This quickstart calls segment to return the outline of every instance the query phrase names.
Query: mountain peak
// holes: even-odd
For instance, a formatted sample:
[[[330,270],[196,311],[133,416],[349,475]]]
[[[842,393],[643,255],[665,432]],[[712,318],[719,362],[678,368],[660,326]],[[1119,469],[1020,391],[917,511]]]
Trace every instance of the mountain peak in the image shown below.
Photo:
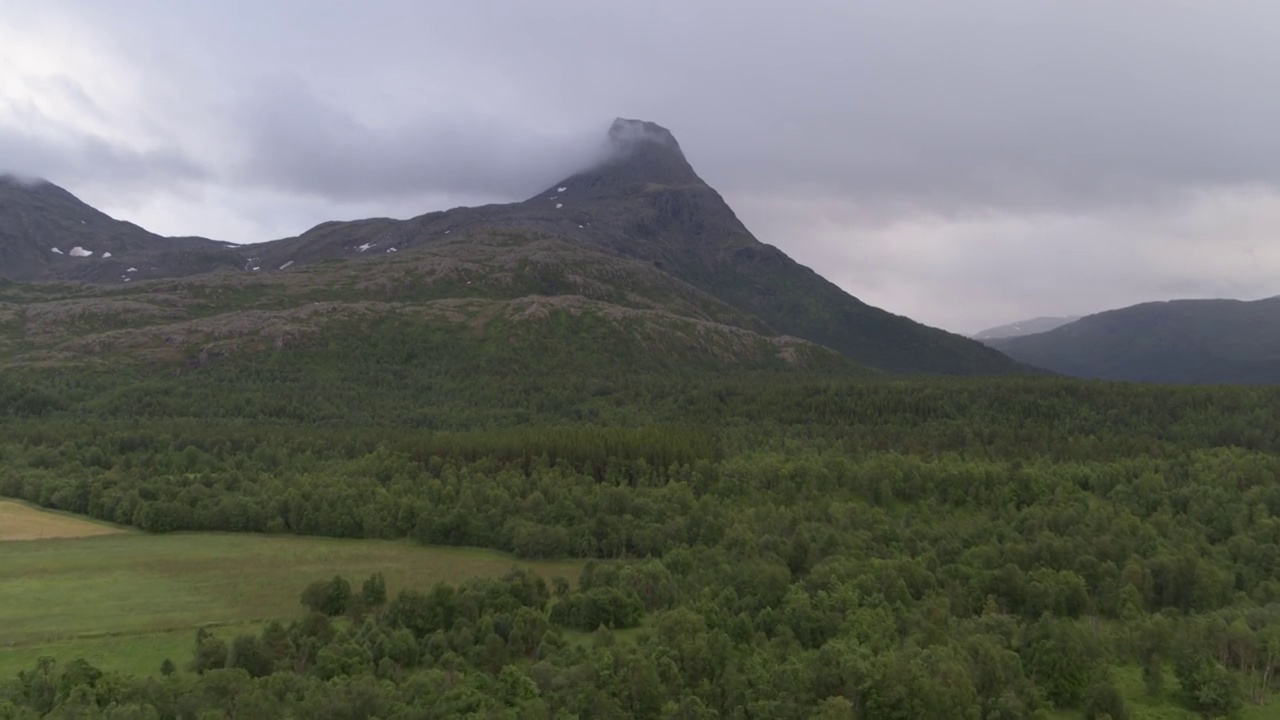
[[[621,152],[632,152],[645,143],[650,143],[673,150],[683,156],[675,137],[668,129],[652,122],[632,119],[616,118],[609,129],[608,136],[611,146]]]
[[[53,184],[41,178],[24,176],[12,173],[0,172],[0,187],[27,189],[36,189]]]
[[[667,128],[652,122],[634,119],[618,118],[612,122],[607,134],[604,157],[597,165],[574,176],[559,184],[573,183],[580,188],[610,196],[638,191],[653,185],[670,186],[704,185],[686,159],[675,137]]]

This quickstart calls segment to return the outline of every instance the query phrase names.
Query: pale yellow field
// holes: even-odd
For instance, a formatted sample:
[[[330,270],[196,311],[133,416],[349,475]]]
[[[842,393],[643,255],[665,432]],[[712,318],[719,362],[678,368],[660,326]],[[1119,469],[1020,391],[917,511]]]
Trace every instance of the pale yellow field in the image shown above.
[[[17,541],[98,536],[125,532],[122,528],[81,518],[43,510],[19,502],[8,500],[0,500],[0,541]]]

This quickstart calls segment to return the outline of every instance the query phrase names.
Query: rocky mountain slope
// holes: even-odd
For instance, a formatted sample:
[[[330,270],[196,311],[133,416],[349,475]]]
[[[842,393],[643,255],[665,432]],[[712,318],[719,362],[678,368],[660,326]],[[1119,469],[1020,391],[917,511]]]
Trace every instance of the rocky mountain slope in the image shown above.
[[[201,238],[165,238],[149,232],[131,223],[116,220],[84,203],[65,190],[51,183],[0,175],[0,279],[19,281],[44,281],[67,280],[100,283],[125,283],[147,278],[185,276],[225,270],[240,271],[245,264],[235,245]]]
[[[296,237],[237,247],[206,240],[161,238],[92,210],[56,187],[14,184],[0,200],[0,218],[18,206],[20,221],[3,223],[17,229],[1,237],[4,251],[23,258],[4,276],[17,280],[71,279],[89,282],[126,284],[145,277],[192,277],[218,273],[197,283],[209,293],[221,285],[231,292],[259,278],[307,271],[312,276],[334,275],[314,285],[339,288],[353,276],[363,277],[352,300],[379,301],[378,290],[415,285],[425,273],[455,297],[511,300],[481,293],[497,285],[553,295],[565,294],[754,333],[762,337],[795,337],[830,348],[858,363],[889,372],[939,374],[1004,374],[1027,369],[980,343],[865,304],[750,234],[720,195],[695,173],[671,132],[652,123],[618,119],[608,131],[605,160],[522,202],[434,212],[406,220],[380,219],[324,223]],[[64,244],[93,255],[72,258]]]
[[[244,248],[254,266],[285,271],[324,259],[404,252],[408,248],[443,242],[456,233],[475,230],[543,234],[618,257],[646,263],[763,322],[769,332],[796,336],[830,347],[863,364],[891,372],[953,374],[999,374],[1026,370],[997,352],[961,336],[928,327],[861,302],[773,246],[759,242],[740,221],[722,197],[695,173],[671,132],[653,123],[619,118],[608,131],[610,156],[597,166],[564,179],[524,202],[436,212],[404,221],[380,219],[323,224],[298,237]]]
[[[557,372],[680,371],[693,370],[809,370],[861,374],[868,372],[837,352],[807,341],[769,332],[761,322],[644,263],[618,258],[552,238],[463,230],[449,241],[407,250],[402,254],[305,265],[289,272],[216,274],[115,285],[0,283],[0,365],[27,368],[70,365],[112,368],[123,362],[199,367],[218,361],[250,361],[264,351],[353,351],[375,343],[394,348],[416,335],[438,336],[430,355],[416,360],[473,374],[488,364],[492,372]]]

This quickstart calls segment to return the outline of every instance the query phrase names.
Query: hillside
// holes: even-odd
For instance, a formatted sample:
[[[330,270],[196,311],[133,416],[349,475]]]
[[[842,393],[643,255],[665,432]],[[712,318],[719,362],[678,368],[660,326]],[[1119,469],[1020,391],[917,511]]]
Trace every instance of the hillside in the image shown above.
[[[21,281],[71,280],[122,285],[146,278],[192,278],[202,289],[225,284],[222,294],[236,293],[254,278],[296,273],[333,274],[332,279],[303,281],[323,296],[326,288],[343,287],[352,272],[361,276],[359,287],[373,294],[346,298],[376,301],[420,272],[434,278],[432,300],[459,298],[513,299],[509,287],[550,295],[578,294],[589,274],[589,298],[612,304],[718,324],[773,338],[790,336],[831,348],[859,364],[894,373],[986,375],[1029,371],[980,343],[865,304],[750,234],[720,195],[697,176],[671,133],[652,123],[618,119],[608,131],[603,161],[522,202],[434,212],[407,220],[379,219],[324,223],[296,237],[237,247],[206,240],[162,238],[104,216],[53,185],[10,182],[1,211],[11,229],[0,246],[16,258],[5,277]],[[489,243],[498,237],[506,251],[476,253],[467,243]],[[55,242],[79,249],[75,258],[52,252]],[[504,287],[496,297],[481,291]],[[193,279],[216,272],[212,279]]]
[[[1188,384],[1280,384],[1280,297],[1255,301],[1219,300],[1184,300],[1146,303],[1093,315],[1045,333],[990,341],[991,345],[1022,362],[1077,377],[1145,382]]]
[[[494,229],[515,233],[543,233],[618,257],[644,262],[759,320],[773,333],[797,336],[832,348],[860,363],[889,372],[943,374],[997,374],[1026,371],[997,352],[958,335],[932,328],[861,302],[773,246],[761,243],[747,230],[720,195],[697,176],[671,132],[650,122],[620,119],[611,126],[607,139],[608,157],[598,166],[565,179],[524,202],[432,213],[405,221],[377,219],[345,223],[326,223],[298,237],[245,247],[252,265],[281,271],[326,259],[403,252],[406,248],[437,243],[463,230]]]
[[[53,378],[76,376],[82,399],[107,414],[139,417],[155,413],[212,418],[239,417],[351,423],[391,415],[400,426],[445,427],[461,422],[480,422],[507,406],[523,407],[521,418],[534,421],[588,395],[606,406],[627,401],[620,378],[661,377],[672,384],[685,378],[743,372],[862,378],[876,374],[832,350],[797,338],[758,332],[759,322],[645,264],[609,257],[553,239],[459,233],[452,242],[369,259],[315,264],[282,274],[209,276],[140,282],[122,286],[0,284],[0,366],[8,383],[0,382],[0,403],[21,412],[37,412],[54,402],[34,388]]]
[[[981,341],[995,340],[1047,332],[1079,319],[1078,315],[1068,317],[1038,317],[1006,324],[986,329],[971,336],[973,339]]]

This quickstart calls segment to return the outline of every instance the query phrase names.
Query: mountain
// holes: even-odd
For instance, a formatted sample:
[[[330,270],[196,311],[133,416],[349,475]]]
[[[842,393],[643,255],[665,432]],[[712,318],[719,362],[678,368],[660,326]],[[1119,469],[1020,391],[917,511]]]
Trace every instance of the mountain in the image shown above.
[[[834,349],[859,363],[890,372],[940,374],[999,374],[1025,371],[1017,363],[971,339],[926,326],[864,303],[751,234],[720,195],[696,174],[673,135],[660,125],[637,120],[617,119],[608,130],[605,159],[594,167],[571,176],[523,202],[437,212],[404,221],[385,219],[323,224],[298,237],[244,248],[252,266],[280,270],[340,257],[396,253],[441,242],[460,232],[504,232],[553,237],[616,257],[643,262],[762,322],[770,333],[800,337]]]
[[[1060,373],[1087,378],[1162,383],[1195,384],[1280,384],[1280,296],[1256,301],[1220,300],[1181,300],[1147,303],[1088,316],[1044,333],[989,341],[992,345],[1019,361]]]
[[[974,340],[926,326],[861,302],[776,248],[755,239],[722,198],[695,173],[672,133],[653,123],[618,118],[604,137],[601,161],[522,202],[434,212],[406,220],[382,218],[324,223],[296,237],[236,247],[208,240],[160,238],[130,224],[111,220],[54,186],[10,183],[0,207],[0,217],[12,229],[3,236],[3,247],[23,256],[6,276],[18,280],[68,279],[117,284],[139,277],[191,277],[221,270],[216,282],[201,280],[199,287],[242,287],[247,279],[307,270],[315,277],[335,273],[335,279],[311,284],[315,298],[327,298],[353,274],[369,300],[408,292],[418,302],[460,297],[510,301],[529,293],[582,296],[597,302],[715,324],[767,338],[791,337],[829,348],[860,364],[888,372],[969,375],[1026,372],[1025,367]],[[71,259],[61,244],[95,253]]]
[[[97,283],[130,282],[146,278],[184,276],[224,270],[240,271],[244,263],[234,245],[201,238],[165,238],[149,232],[131,223],[116,220],[86,204],[62,188],[43,180],[24,180],[8,175],[0,175],[0,278],[17,281],[71,280]]]
[[[804,340],[760,331],[761,323],[643,263],[618,259],[548,237],[528,242],[524,237],[476,232],[436,246],[363,260],[311,264],[290,272],[218,274],[108,286],[81,284],[24,284],[0,282],[0,365],[6,373],[68,366],[87,367],[114,376],[140,366],[164,374],[186,367],[216,370],[230,389],[248,377],[317,387],[307,392],[338,392],[323,377],[346,387],[414,387],[426,398],[445,387],[466,389],[529,386],[524,395],[550,398],[558,385],[589,386],[620,377],[649,374],[672,379],[694,373],[729,373],[743,371],[798,371],[854,377],[876,374],[832,350]]]
[[[1079,315],[1069,317],[1038,317],[1028,320],[1020,321],[986,329],[971,336],[975,340],[984,341],[1000,339],[1047,332],[1061,326],[1079,320]]]

